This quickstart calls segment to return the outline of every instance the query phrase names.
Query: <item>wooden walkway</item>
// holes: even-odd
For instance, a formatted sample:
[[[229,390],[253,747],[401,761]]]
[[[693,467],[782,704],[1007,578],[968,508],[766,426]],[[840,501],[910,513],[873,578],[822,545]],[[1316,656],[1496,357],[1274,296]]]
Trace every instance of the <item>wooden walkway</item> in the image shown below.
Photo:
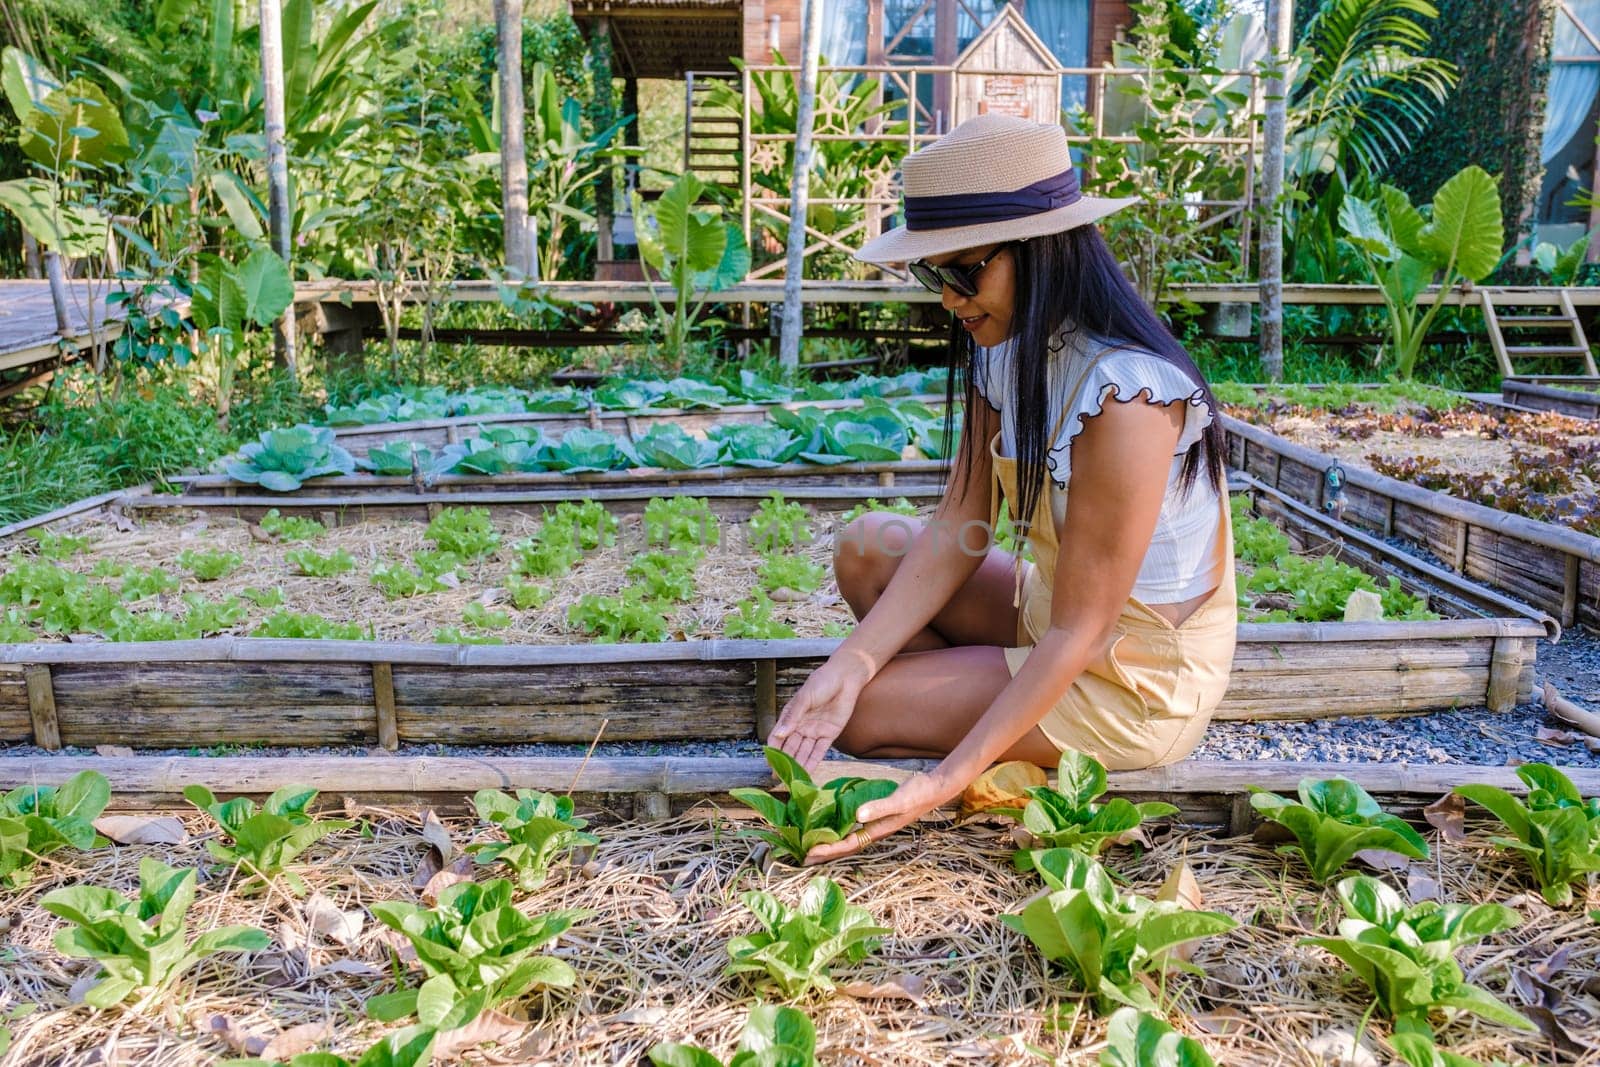
[[[63,358],[72,358],[92,345],[92,332],[99,331],[102,341],[108,342],[120,334],[122,325],[113,318],[121,312],[113,308],[113,317],[108,323],[105,297],[114,283],[107,280],[72,279],[67,285],[67,318],[69,329],[65,336],[58,331],[58,323],[47,280],[0,280],[0,372]],[[93,327],[91,331],[89,292],[93,288]]]

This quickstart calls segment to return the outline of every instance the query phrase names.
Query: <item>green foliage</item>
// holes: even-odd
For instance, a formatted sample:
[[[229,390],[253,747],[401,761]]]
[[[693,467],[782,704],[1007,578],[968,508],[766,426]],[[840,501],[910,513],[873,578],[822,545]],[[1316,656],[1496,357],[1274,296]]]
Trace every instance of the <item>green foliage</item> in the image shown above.
[[[229,1067],[424,1067],[432,1062],[432,1048],[438,1033],[434,1028],[423,1026],[411,1026],[387,1034],[354,1061],[333,1053],[325,1052],[299,1053],[286,1062],[257,1059],[229,1060]]]
[[[322,578],[334,577],[348,572],[355,567],[356,560],[347,550],[341,547],[328,554],[319,553],[309,548],[290,550],[284,554],[284,559],[299,574],[303,576]]]
[[[740,1044],[733,1057],[725,1065],[713,1055],[698,1047],[668,1042],[659,1043],[650,1049],[649,1056],[654,1067],[815,1067],[815,1034],[813,1025],[804,1013],[791,1007],[757,1003],[751,1010],[742,1034]]]
[[[464,624],[485,629],[500,629],[511,625],[511,615],[503,610],[490,608],[480,601],[473,601],[463,609],[462,620]]]
[[[698,551],[720,543],[720,527],[716,514],[711,510],[707,499],[684,496],[655,497],[648,501],[644,513],[644,524],[646,543],[653,546],[660,545],[672,551]]]
[[[19,1020],[33,1013],[39,1006],[29,1003],[14,1005],[0,1012],[0,1056],[5,1055],[11,1047],[13,1036],[8,1024]]]
[[[199,961],[220,953],[254,952],[266,949],[270,941],[262,930],[243,926],[212,927],[190,942],[186,917],[195,896],[196,875],[193,870],[180,871],[148,856],[139,862],[140,887],[137,897],[131,899],[101,886],[81,885],[53,890],[38,901],[42,908],[72,924],[55,936],[56,949],[67,957],[99,960],[98,982],[83,997],[89,1006],[105,1010],[141,990],[153,993],[163,990]]]
[[[535,986],[567,987],[577,978],[570,966],[555,957],[535,955],[536,950],[562,933],[587,912],[570,910],[529,917],[512,903],[513,887],[509,881],[498,879],[485,883],[461,882],[441,890],[436,908],[425,909],[408,902],[377,902],[370,909],[375,918],[408,939],[427,978],[420,988],[371,997],[365,1006],[370,1017],[389,1022],[416,1013],[423,1024],[443,1030],[465,1026],[485,1011],[520,996]]]
[[[225,551],[199,551],[186,549],[180,552],[177,559],[178,564],[191,572],[200,581],[215,581],[231,573],[241,565],[243,558],[236,553]]]
[[[893,780],[841,777],[818,786],[796,761],[781,750],[768,746],[765,750],[765,758],[788,792],[788,800],[782,801],[762,789],[742,788],[729,790],[733,797],[754,810],[772,829],[744,829],[739,832],[770,843],[777,855],[799,864],[815,845],[837,843],[856,827],[856,813],[863,804],[889,796],[897,788]]]
[[[90,538],[43,531],[37,534],[37,552],[43,559],[60,561],[85,551],[90,543]]]
[[[1093,997],[1096,1010],[1105,1014],[1114,1003],[1152,1012],[1161,1010],[1140,976],[1177,968],[1201,973],[1197,967],[1175,959],[1169,951],[1185,943],[1226,932],[1238,924],[1221,913],[1186,909],[1181,903],[1120,894],[1099,862],[1073,849],[1052,849],[1035,855],[1035,866],[1052,891],[1048,895],[1035,898],[1017,914],[1002,914],[1001,921],[1029,939],[1046,959],[1061,965],[1073,989]]]
[[[720,462],[722,448],[718,440],[694,437],[675,424],[659,423],[635,439],[634,448],[643,465],[675,470],[685,470],[715,466]]]
[[[1107,1046],[1100,1054],[1099,1067],[1215,1067],[1215,1063],[1200,1041],[1177,1032],[1161,1018],[1125,1005],[1113,1012],[1106,1029]]]
[[[887,503],[871,498],[849,509],[840,516],[839,523],[841,528],[863,515],[877,511],[914,517],[918,514],[917,506],[903,496]]]
[[[738,602],[734,611],[725,615],[723,622],[723,634],[730,639],[778,640],[796,637],[794,627],[772,617],[776,606],[764,590],[756,589],[752,595]]]
[[[793,461],[807,442],[789,430],[771,423],[733,423],[710,427],[706,432],[707,439],[719,446],[718,462],[728,465],[756,468],[771,468]]]
[[[548,513],[539,536],[546,541],[565,540],[585,551],[614,544],[618,521],[599,501],[591,500],[581,503],[562,501],[553,511]]]
[[[758,573],[763,589],[769,593],[785,588],[802,593],[814,592],[826,577],[826,570],[820,565],[814,564],[800,555],[774,554],[765,557],[759,567]]]
[[[434,462],[432,451],[407,441],[376,445],[369,449],[365,456],[356,458],[357,466],[374,474],[400,477],[409,476],[419,471],[431,470]]]
[[[662,323],[664,344],[671,359],[681,359],[708,295],[743,279],[749,269],[750,258],[744,235],[737,225],[724,218],[719,207],[700,203],[708,187],[691,174],[684,173],[648,207],[635,192],[632,211],[636,221],[640,259],[666,281],[673,293],[672,310],[666,310],[652,282],[650,290],[658,321]]]
[[[518,540],[512,547],[515,553],[512,565],[515,573],[530,577],[557,577],[565,574],[582,559],[583,551],[578,545],[559,536],[551,536],[548,527],[539,538]]]
[[[246,444],[226,466],[228,476],[236,481],[258,484],[265,489],[280,492],[297,491],[305,480],[318,477],[351,474],[355,468],[354,458],[335,442],[332,430],[302,424],[291,428],[264,431],[257,442]]]
[[[277,541],[290,542],[313,540],[326,532],[326,528],[318,521],[293,515],[285,516],[281,515],[277,508],[272,508],[262,517],[259,524],[262,530]]]
[[[247,895],[264,891],[280,874],[297,897],[305,895],[307,888],[304,880],[287,868],[300,854],[323,837],[357,825],[349,819],[315,819],[307,810],[317,795],[317,790],[299,786],[286,786],[272,793],[260,808],[246,796],[220,803],[208,788],[201,785],[189,785],[182,792],[189,803],[212,818],[231,844],[212,839],[206,842],[207,852],[218,861],[241,871],[247,876],[237,889]]]
[[[445,644],[472,645],[494,645],[505,644],[504,639],[495,634],[472,633],[466,632],[455,626],[446,626],[437,629],[434,634],[434,643]]]
[[[1531,1031],[1535,1024],[1480,987],[1467,983],[1453,953],[1460,947],[1516,927],[1522,919],[1515,911],[1501,904],[1442,904],[1432,900],[1409,906],[1394,890],[1373,876],[1355,875],[1340,881],[1335,888],[1346,915],[1338,924],[1338,936],[1306,938],[1299,943],[1321,947],[1346,963],[1374,995],[1378,1008],[1402,1030],[1429,1033],[1429,1013],[1474,1014],[1492,1022]]]
[[[1600,798],[1584,799],[1570,779],[1558,769],[1542,762],[1520,765],[1515,772],[1530,790],[1525,801],[1499,788],[1483,784],[1458,785],[1453,792],[1489,810],[1513,836],[1492,839],[1498,847],[1518,853],[1525,859],[1545,900],[1553,906],[1568,906],[1573,900],[1572,886],[1600,869]]]
[[[441,580],[441,576],[426,570],[415,569],[402,563],[381,563],[369,572],[370,583],[390,599],[409,597],[442,591],[450,586]]]
[[[265,589],[253,586],[244,588],[240,593],[243,598],[260,608],[277,607],[286,602],[281,588],[274,587]]]
[[[1092,757],[1069,748],[1063,750],[1058,766],[1058,788],[1033,786],[1026,789],[1030,800],[1020,814],[1025,828],[1046,848],[1070,847],[1092,857],[1118,838],[1139,828],[1145,820],[1177,814],[1178,809],[1170,804],[1159,802],[1133,803],[1119,796],[1101,804],[1095,802],[1107,791],[1107,775],[1104,766]],[[1032,865],[1032,856],[1020,852],[1018,858],[1025,868]]]
[[[486,508],[443,508],[429,523],[424,535],[425,539],[433,543],[440,551],[452,553],[465,559],[476,559],[489,555],[499,547],[500,535],[494,528]]]
[[[369,623],[365,629],[357,622],[335,622],[313,613],[299,613],[288,611],[279,611],[265,619],[249,636],[256,637],[306,639],[373,640],[373,632]]]
[[[654,602],[646,600],[636,588],[626,588],[617,596],[585,594],[575,603],[569,606],[567,618],[569,624],[593,635],[596,643],[639,642],[665,641],[669,633],[667,621]]]
[[[584,427],[577,427],[566,432],[558,443],[545,446],[539,454],[539,461],[550,469],[570,473],[596,473],[639,465],[638,459],[626,441],[601,430]]]
[[[559,796],[521,788],[512,796],[497,790],[485,789],[474,794],[473,803],[479,818],[498,827],[506,835],[506,841],[472,843],[465,849],[482,864],[505,863],[516,873],[518,888],[527,891],[543,885],[553,861],[579,847],[598,845],[599,837],[583,831],[587,821],[573,815],[574,805],[570,796]]]
[[[697,554],[679,551],[651,551],[633,557],[628,564],[626,575],[640,595],[646,600],[662,602],[686,602],[693,598],[695,590],[695,573],[699,560]]]
[[[506,592],[515,608],[520,611],[534,610],[543,607],[551,595],[550,589],[532,582],[525,582],[513,576],[506,580]]]
[[[834,987],[829,971],[830,964],[841,955],[847,962],[859,962],[877,947],[879,937],[892,931],[879,925],[866,909],[849,904],[842,889],[830,879],[820,875],[808,882],[796,906],[791,908],[770,893],[748,890],[739,898],[760,921],[763,929],[753,934],[732,938],[727,945],[730,959],[724,974],[763,973],[788,999],[798,997],[815,987],[831,992]]]
[[[7,608],[0,616],[0,644],[32,643],[39,637],[28,625],[28,615],[18,608]]]
[[[1345,238],[1379,286],[1390,323],[1389,356],[1395,371],[1402,379],[1411,377],[1427,334],[1445,302],[1436,301],[1423,310],[1416,299],[1437,274],[1442,292],[1462,282],[1478,282],[1488,276],[1499,263],[1503,233],[1495,179],[1476,165],[1466,166],[1437,190],[1430,212],[1414,207],[1403,191],[1385,184],[1371,201],[1347,194],[1340,209],[1338,221]]]
[[[176,592],[180,585],[179,578],[159,566],[153,566],[148,568],[131,568],[124,572],[124,578],[120,591],[120,597],[126,601],[136,601],[152,596]]]
[[[107,841],[97,835],[92,824],[109,802],[111,790],[104,776],[94,771],[83,771],[73,776],[58,787],[31,785],[19,786],[0,798],[0,886],[15,890],[31,881],[33,865],[42,857],[68,847],[84,850],[103,846]]]
[[[781,492],[774,490],[771,495],[762,501],[751,516],[748,525],[751,546],[757,551],[767,554],[781,549],[796,548],[814,541],[814,534],[809,521],[809,512],[803,504],[786,501]]]
[[[1423,1033],[1397,1031],[1390,1036],[1390,1042],[1396,1052],[1407,1067],[1487,1067],[1477,1061],[1436,1045],[1432,1037]],[[1509,1067],[1498,1059],[1492,1067]]]
[[[1384,812],[1366,791],[1349,779],[1338,777],[1322,780],[1302,779],[1298,786],[1299,803],[1252,786],[1250,801],[1252,808],[1266,819],[1287,827],[1295,836],[1297,844],[1278,846],[1279,853],[1300,855],[1304,859],[1315,882],[1325,883],[1351,862],[1357,852],[1367,850],[1395,852],[1413,859],[1428,859],[1429,851],[1425,840],[1404,820]]]

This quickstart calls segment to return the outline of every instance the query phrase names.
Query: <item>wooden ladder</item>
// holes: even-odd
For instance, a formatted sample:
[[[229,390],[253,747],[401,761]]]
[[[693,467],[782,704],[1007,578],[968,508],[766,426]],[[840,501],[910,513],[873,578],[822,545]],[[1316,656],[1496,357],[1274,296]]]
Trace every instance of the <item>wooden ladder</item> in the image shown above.
[[[1478,289],[1490,339],[1503,377],[1516,377],[1519,373],[1512,361],[1539,357],[1583,360],[1584,374],[1557,377],[1594,377],[1599,373],[1588,340],[1568,291],[1564,287],[1558,290],[1560,304],[1557,309],[1527,304],[1513,294],[1491,288]],[[1545,341],[1553,340],[1547,335],[1564,332],[1567,336],[1565,344],[1508,342],[1507,331],[1545,333]],[[1535,307],[1535,312],[1501,314],[1507,309],[1522,311]]]
[[[714,85],[720,83],[737,89],[739,82],[736,73],[688,71],[685,77],[685,134],[684,169],[706,182],[737,186],[741,181],[740,147],[742,143],[742,118],[736,113],[731,115],[709,105]]]

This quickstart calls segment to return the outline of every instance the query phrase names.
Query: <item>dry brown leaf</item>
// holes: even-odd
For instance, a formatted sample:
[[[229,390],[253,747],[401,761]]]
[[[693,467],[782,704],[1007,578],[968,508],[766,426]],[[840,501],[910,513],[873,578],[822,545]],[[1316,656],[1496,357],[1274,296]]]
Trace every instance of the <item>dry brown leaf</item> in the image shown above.
[[[881,982],[856,981],[842,984],[837,987],[839,993],[859,999],[902,999],[921,1003],[927,994],[927,980],[920,976],[902,974]]]
[[[1028,788],[1047,785],[1046,772],[1036,764],[1026,761],[1009,761],[994,765],[980,775],[962,791],[960,806],[962,817],[999,807],[1023,807],[1028,801]]]
[[[1190,865],[1185,861],[1180,861],[1173,868],[1155,896],[1158,901],[1174,901],[1191,910],[1203,909],[1204,900],[1197,880]]]
[[[74,980],[68,990],[68,1002],[74,1004],[81,1004],[90,989],[99,981],[98,974],[99,967],[95,966]]]
[[[651,1027],[659,1026],[670,1017],[671,1012],[662,1006],[632,1008],[605,1019],[606,1025],[637,1025]]]
[[[451,885],[471,881],[471,873],[473,866],[472,856],[462,855],[457,857],[449,866],[433,875],[422,888],[421,895],[424,901],[430,905],[436,904],[440,893]]]
[[[96,831],[118,844],[128,845],[151,844],[184,844],[188,839],[186,828],[180,819],[170,816],[107,815],[94,820],[93,825]]]
[[[130,758],[135,755],[134,751],[130,746],[112,745],[95,745],[95,755],[108,758]]]
[[[1354,860],[1380,871],[1397,874],[1406,874],[1411,868],[1411,859],[1396,853],[1380,849],[1366,849],[1358,851],[1354,854]]]
[[[1438,882],[1422,868],[1413,865],[1406,873],[1406,885],[1408,898],[1413,905],[1429,900],[1441,900],[1441,890]]]
[[[272,1061],[286,1061],[299,1054],[307,1051],[332,1037],[333,1027],[330,1021],[304,1023],[284,1030],[267,1042],[259,1054],[261,1058]]]
[[[1189,1015],[1190,1020],[1207,1033],[1215,1035],[1224,1036],[1243,1031],[1251,1027],[1253,1023],[1249,1016],[1235,1008],[1224,1006],[1208,1012]]]
[[[431,809],[425,812],[421,832],[423,839],[435,850],[440,868],[447,867],[456,854],[456,847],[448,830]]]
[[[388,973],[385,969],[364,961],[349,959],[340,959],[316,968],[309,977],[313,979],[324,976],[335,975],[343,975],[355,978],[380,978]]]
[[[529,1029],[529,1023],[516,1020],[498,1011],[491,1010],[483,1012],[471,1023],[456,1029],[440,1031],[433,1046],[433,1054],[436,1059],[443,1060],[490,1042],[503,1046],[523,1036]]]
[[[1560,730],[1548,727],[1538,727],[1535,733],[1535,740],[1541,743],[1556,746],[1568,746],[1578,739],[1577,735],[1570,731]]]
[[[409,965],[415,962],[417,958],[414,946],[406,936],[388,927],[380,927],[377,933],[377,940],[394,954],[401,964]]]
[[[1451,792],[1444,795],[1423,809],[1426,821],[1441,833],[1443,840],[1452,843],[1460,843],[1466,840],[1464,825],[1466,802],[1462,796]]]
[[[246,1031],[227,1016],[218,1014],[210,1016],[207,1026],[212,1035],[236,1052],[249,1057],[260,1057],[268,1045],[268,1038]]]
[[[1340,1027],[1325,1030],[1306,1043],[1305,1050],[1315,1058],[1314,1062],[1330,1067],[1380,1067],[1379,1061],[1364,1041],[1359,1041],[1351,1030]]]
[[[365,922],[365,915],[363,909],[342,910],[331,900],[319,892],[313,892],[303,906],[306,921],[312,930],[344,946],[352,945],[359,937]]]

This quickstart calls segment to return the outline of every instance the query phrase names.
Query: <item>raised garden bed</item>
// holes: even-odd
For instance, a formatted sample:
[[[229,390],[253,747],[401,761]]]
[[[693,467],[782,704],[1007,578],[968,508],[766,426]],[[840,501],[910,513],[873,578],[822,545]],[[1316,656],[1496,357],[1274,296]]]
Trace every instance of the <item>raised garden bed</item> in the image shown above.
[[[1505,403],[1538,410],[1554,412],[1585,420],[1600,420],[1600,381],[1589,379],[1555,382],[1532,379],[1507,378],[1502,380],[1501,395]]]
[[[172,619],[107,607],[114,636],[140,636],[148,625],[180,640],[11,644],[0,650],[0,742],[43,745],[272,743],[280,745],[583,742],[604,728],[607,740],[762,738],[788,695],[836,645],[828,627],[849,625],[849,614],[828,589],[779,601],[746,596],[759,579],[756,558],[732,554],[732,538],[720,540],[699,566],[700,581],[721,584],[683,597],[669,618],[627,591],[649,577],[629,574],[637,540],[553,565],[535,538],[518,548],[518,533],[543,534],[526,502],[523,515],[499,519],[498,548],[450,569],[454,583],[407,598],[377,587],[378,569],[427,587],[422,528],[416,524],[342,526],[301,547],[269,543],[259,528],[220,518],[214,506],[200,522],[172,498],[182,521],[104,535],[128,557],[97,564],[89,544],[47,542],[56,552],[89,551],[78,563],[44,566],[36,580],[20,567],[18,581],[49,587],[63,568],[78,574],[75,592],[57,597],[58,632],[94,603],[94,585],[168,597]],[[1459,705],[1508,709],[1531,692],[1535,644],[1553,628],[1483,590],[1411,567],[1398,582],[1447,618],[1430,621],[1244,623],[1232,683],[1218,718],[1259,719],[1402,713]],[[1318,555],[1341,551],[1338,528],[1269,499],[1262,504],[1299,550]],[[574,644],[581,627],[634,627],[645,616],[657,618],[652,636],[681,639],[629,645]],[[186,550],[198,575],[199,550],[239,557],[220,584],[172,578]],[[1346,553],[1385,587],[1390,572],[1380,553],[1353,543]],[[792,554],[825,575],[829,545],[821,540]],[[605,504],[648,517],[649,493],[605,499]],[[344,629],[397,640],[298,639]],[[728,639],[718,634],[771,636],[775,625],[800,636],[790,640]],[[175,597],[185,588],[197,599],[180,619]],[[528,558],[558,573],[515,573]],[[509,602],[535,581],[542,583],[516,611]],[[582,593],[614,594],[609,603],[584,606]],[[460,644],[488,639],[524,642],[493,647]],[[280,637],[198,636],[207,633],[276,635]],[[294,572],[343,571],[321,579]],[[11,624],[27,628],[30,607]],[[217,622],[189,627],[195,614]],[[208,585],[240,594],[205,594]],[[276,620],[289,611],[313,616]]]
[[[438,1039],[461,1056],[580,1066],[639,1062],[661,1040],[690,1041],[728,1058],[751,1005],[774,994],[755,976],[724,973],[731,946],[759,925],[740,895],[758,889],[792,905],[813,876],[827,875],[885,931],[875,951],[832,961],[833,988],[781,999],[803,1011],[816,1030],[819,1062],[945,1065],[1023,1062],[1025,1048],[1063,1064],[1094,1064],[1108,1040],[1108,1008],[1075,993],[1065,972],[999,919],[1039,896],[1040,878],[1013,867],[1011,827],[985,819],[953,827],[935,817],[849,860],[810,870],[769,863],[737,831],[751,824],[719,800],[670,819],[653,797],[685,804],[741,784],[768,785],[765,764],[673,766],[664,761],[523,764],[372,758],[332,765],[312,760],[0,761],[0,780],[55,784],[86,765],[108,770],[114,807],[165,816],[162,843],[54,852],[38,864],[27,889],[0,895],[0,920],[9,930],[0,1002],[35,1010],[7,1018],[16,1062],[197,1067],[246,1049],[328,1047],[352,1059],[396,1025],[377,1022],[364,1010],[373,999],[422,981],[378,918],[392,900],[434,907],[451,881],[503,877],[505,867],[454,861],[456,849],[504,840],[500,829],[458,814],[470,788],[571,788],[613,810],[635,794],[653,821],[595,820],[596,845],[570,860],[558,853],[542,883],[514,892],[515,909],[527,917],[585,908],[544,951],[571,968],[573,982],[513,997],[477,1031]],[[1235,928],[1201,939],[1185,955],[1200,971],[1153,976],[1159,1015],[1228,1067],[1292,1064],[1346,1032],[1382,1056],[1394,1030],[1334,955],[1302,940],[1333,933],[1341,903],[1268,836],[1220,838],[1199,826],[1251,827],[1247,785],[1290,794],[1300,779],[1346,772],[1420,824],[1428,860],[1395,860],[1379,871],[1405,902],[1495,903],[1514,910],[1495,930],[1452,951],[1466,979],[1510,1008],[1537,1016],[1541,1031],[1522,1032],[1497,1020],[1432,1014],[1437,1044],[1480,1062],[1585,1062],[1600,1041],[1590,986],[1600,935],[1583,913],[1596,899],[1580,882],[1570,905],[1545,904],[1517,859],[1493,848],[1475,810],[1461,835],[1447,810],[1436,829],[1420,823],[1420,807],[1457,784],[1494,784],[1524,791],[1509,769],[1188,764],[1109,776],[1115,795],[1175,801],[1178,820],[1149,825],[1143,846],[1102,853],[1122,892],[1153,899],[1171,877],[1190,907],[1222,913]],[[54,937],[70,926],[40,905],[47,892],[96,885],[127,893],[147,857],[184,869],[210,867],[189,917],[190,935],[228,923],[264,931],[252,952],[211,958],[151,997],[95,1014],[78,1002],[98,966],[64,959]],[[363,821],[324,836],[288,868],[306,890],[296,897],[285,874],[255,895],[206,849],[220,840],[213,822],[190,807],[152,812],[144,805],[200,781],[226,795],[293,783],[322,787],[333,813]],[[827,765],[822,774],[902,778],[910,767],[856,762]],[[1583,796],[1600,792],[1600,774],[1571,774]],[[424,798],[445,803],[441,820],[416,806]]]

